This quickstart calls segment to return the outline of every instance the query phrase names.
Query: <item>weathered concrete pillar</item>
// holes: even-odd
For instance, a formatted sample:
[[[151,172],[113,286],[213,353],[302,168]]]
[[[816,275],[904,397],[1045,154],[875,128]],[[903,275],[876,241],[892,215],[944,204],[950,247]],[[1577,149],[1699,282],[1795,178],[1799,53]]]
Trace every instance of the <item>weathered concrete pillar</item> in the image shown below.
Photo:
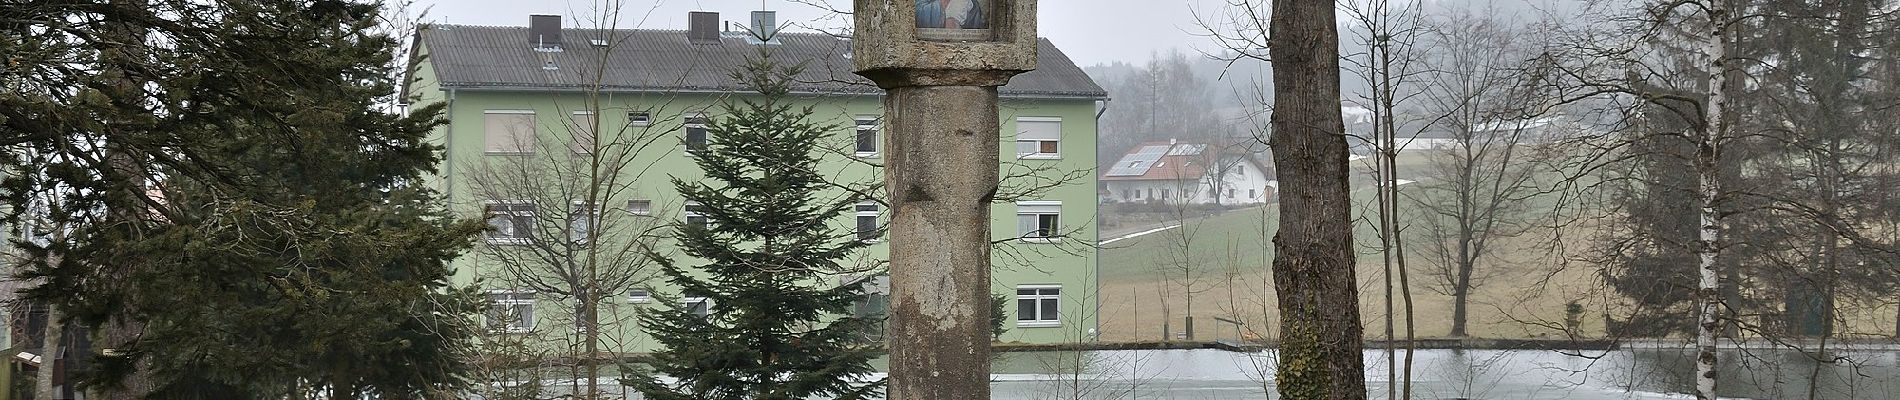
[[[997,90],[1013,76],[1036,68],[1035,0],[966,0],[953,3],[925,0],[855,0],[853,53],[858,72],[888,91],[885,103],[885,182],[892,214],[889,231],[892,308],[889,320],[890,374],[887,399],[895,400],[988,400],[989,394],[991,204],[998,186],[1000,139]]]
[[[885,182],[893,215],[890,224],[891,316],[889,320],[890,368],[889,399],[989,399],[990,293],[990,202],[998,183],[999,132],[996,87],[960,86],[916,86],[891,89],[885,102],[887,140]]]

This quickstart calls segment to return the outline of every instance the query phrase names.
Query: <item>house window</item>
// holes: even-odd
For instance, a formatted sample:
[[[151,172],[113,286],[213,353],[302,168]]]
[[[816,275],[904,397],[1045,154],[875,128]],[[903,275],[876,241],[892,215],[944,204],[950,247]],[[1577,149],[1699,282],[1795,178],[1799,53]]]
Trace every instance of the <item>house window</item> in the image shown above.
[[[1051,327],[1060,325],[1060,285],[1027,285],[1017,287],[1017,327]]]
[[[531,241],[533,228],[535,222],[534,215],[537,207],[531,203],[519,202],[495,202],[484,205],[484,217],[491,228],[484,233],[484,237],[489,243],[498,244],[524,244]]]
[[[1245,168],[1241,168],[1237,167],[1233,170],[1237,178],[1238,177],[1244,178],[1245,176]]]
[[[634,127],[647,127],[651,125],[652,120],[651,113],[646,111],[634,111],[628,113],[629,126]]]
[[[872,157],[877,155],[878,151],[878,141],[880,131],[878,127],[879,118],[871,116],[860,116],[855,118],[855,155],[862,157]]]
[[[485,151],[489,154],[505,155],[532,154],[535,146],[535,113],[531,110],[487,110],[484,114]]]
[[[1181,192],[1182,198],[1191,198],[1192,196],[1192,192],[1188,190],[1182,190]]]
[[[1170,196],[1170,190],[1168,189],[1162,189],[1161,192],[1161,198],[1169,198]]]
[[[1249,198],[1258,198],[1257,189],[1249,189]]]
[[[687,312],[703,319],[710,315],[710,310],[711,300],[705,297],[684,297],[681,302],[682,308]]]
[[[533,328],[534,320],[534,292],[522,291],[491,291],[486,294],[490,305],[486,316],[488,329],[496,332],[519,333],[527,332]]]
[[[1232,189],[1230,188],[1227,193],[1227,197],[1231,199],[1234,198],[1237,191],[1237,189]]]
[[[1024,241],[1037,242],[1051,242],[1057,240],[1060,234],[1059,217],[1061,205],[1060,201],[1026,201],[1018,203],[1019,235]]]
[[[630,289],[628,292],[628,301],[631,303],[642,304],[651,302],[653,298],[650,289],[638,288],[640,289]]]
[[[1019,117],[1017,121],[1017,152],[1019,157],[1026,158],[1060,158],[1059,143],[1061,135],[1061,119],[1050,117]]]
[[[651,215],[651,200],[639,199],[634,200],[629,200],[627,203],[627,211],[632,214],[643,216]]]
[[[571,127],[570,132],[572,136],[570,146],[574,154],[590,154],[594,151],[596,136],[595,130],[597,121],[596,115],[590,111],[576,111],[571,114]]]
[[[855,227],[858,240],[865,241],[877,241],[882,234],[879,221],[880,212],[878,204],[870,202],[856,204],[854,208],[855,214]]]
[[[591,203],[575,202],[569,216],[569,238],[572,243],[586,243],[590,240],[594,227],[598,225],[598,215]]]
[[[688,202],[684,208],[684,215],[685,223],[689,226],[695,226],[703,228],[710,228],[710,218],[704,214],[705,208],[703,205],[693,202]]]
[[[684,141],[686,149],[689,153],[704,150],[707,145],[707,140],[708,130],[706,126],[708,119],[704,114],[693,114],[684,117]]]

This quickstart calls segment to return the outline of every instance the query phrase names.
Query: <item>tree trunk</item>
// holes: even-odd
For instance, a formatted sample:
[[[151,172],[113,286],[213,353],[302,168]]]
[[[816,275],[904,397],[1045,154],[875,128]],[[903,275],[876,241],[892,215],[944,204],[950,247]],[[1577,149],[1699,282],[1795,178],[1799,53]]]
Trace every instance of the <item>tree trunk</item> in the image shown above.
[[[1274,238],[1273,275],[1282,325],[1277,380],[1281,397],[1295,399],[1364,399],[1363,336],[1354,261],[1346,143],[1341,115],[1336,17],[1334,2],[1317,0],[1282,0],[1273,3],[1269,45],[1275,66],[1273,70],[1275,105],[1271,115],[1271,146],[1283,186],[1279,229]]]
[[[1460,259],[1457,278],[1453,288],[1453,301],[1452,325],[1448,336],[1455,337],[1464,337],[1468,335],[1468,306],[1472,273],[1474,268],[1470,259]]]
[[[141,114],[138,104],[143,98],[142,82],[127,72],[127,66],[137,65],[146,32],[136,22],[118,18],[107,20],[105,28],[119,42],[101,50],[100,56],[107,61],[101,75],[109,84],[109,97],[129,115]],[[124,224],[135,229],[143,223],[148,208],[139,198],[144,195],[145,167],[135,153],[120,143],[107,142],[105,155],[109,171],[103,176],[114,180],[107,192],[107,224]],[[106,321],[99,326],[93,346],[97,355],[107,357],[128,356],[126,349],[135,345],[145,331],[144,317],[131,312],[129,305],[122,304],[119,308],[112,310]],[[150,361],[141,356],[132,359],[132,368],[114,385],[94,385],[89,399],[136,399],[145,397],[152,389]],[[115,284],[131,278],[139,264],[135,262],[93,266],[108,269],[106,273]],[[144,3],[127,0],[113,0],[109,6],[124,9],[122,15],[138,15],[130,10],[143,9]],[[106,126],[113,137],[128,137],[139,133],[119,131],[116,120]]]
[[[1723,0],[1711,0],[1706,11],[1710,30],[1707,36],[1705,65],[1710,79],[1695,162],[1699,180],[1697,193],[1700,225],[1696,249],[1700,265],[1698,285],[1699,308],[1696,344],[1698,351],[1695,377],[1696,397],[1701,400],[1716,400],[1717,370],[1716,335],[1721,328],[1720,307],[1723,302],[1720,283],[1719,244],[1723,218],[1718,209],[1721,192],[1720,149],[1728,128],[1725,116],[1728,84],[1725,66],[1727,56],[1727,13]]]
[[[41,359],[36,375],[34,392],[36,400],[50,400],[58,398],[54,382],[59,349],[63,340],[63,326],[59,321],[60,317],[54,305],[48,303],[44,305],[46,312],[46,320],[40,355]]]

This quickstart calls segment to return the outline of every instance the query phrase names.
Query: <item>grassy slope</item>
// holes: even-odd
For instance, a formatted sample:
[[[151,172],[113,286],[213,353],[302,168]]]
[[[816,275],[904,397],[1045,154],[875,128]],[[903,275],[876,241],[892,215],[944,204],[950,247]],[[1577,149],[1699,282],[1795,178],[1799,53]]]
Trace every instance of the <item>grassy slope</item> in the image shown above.
[[[1269,205],[1186,222],[1183,227],[1116,242],[1102,250],[1103,318],[1105,338],[1112,340],[1154,339],[1161,336],[1161,316],[1166,313],[1172,323],[1170,330],[1179,333],[1185,304],[1181,280],[1168,278],[1181,276],[1181,242],[1186,241],[1194,273],[1202,277],[1194,283],[1194,315],[1197,319],[1197,339],[1237,337],[1234,325],[1212,321],[1213,316],[1241,320],[1270,336],[1270,326],[1277,324],[1269,275],[1270,237],[1277,218],[1277,206]],[[1473,335],[1496,337],[1526,337],[1559,333],[1565,303],[1578,300],[1591,305],[1589,284],[1537,286],[1552,271],[1525,268],[1493,280],[1474,295],[1470,320]],[[1357,275],[1361,283],[1362,311],[1368,322],[1368,337],[1383,335],[1383,262],[1371,217],[1376,200],[1370,177],[1356,176],[1353,191],[1356,222],[1354,234],[1361,250]],[[1420,336],[1444,335],[1450,320],[1450,297],[1431,292],[1427,261],[1415,250],[1409,254]],[[1426,165],[1422,155],[1400,159],[1401,178],[1419,180]],[[1555,282],[1590,282],[1590,271],[1557,271]],[[1600,330],[1601,316],[1583,319],[1586,330]],[[1538,254],[1506,254],[1505,260],[1537,258]],[[1509,242],[1502,247],[1508,253],[1519,244]],[[1420,243],[1408,243],[1414,249]]]
[[[1197,339],[1241,337],[1233,325],[1211,320],[1216,316],[1243,321],[1262,336],[1271,337],[1277,321],[1270,271],[1271,235],[1278,213],[1276,204],[1186,222],[1182,228],[1119,241],[1102,250],[1102,320],[1104,340],[1161,339],[1163,314],[1168,316],[1170,332],[1180,332],[1186,302],[1178,272],[1162,270],[1181,263],[1181,243],[1185,238],[1195,273],[1193,314],[1197,319]],[[1601,336],[1605,314],[1622,316],[1624,312],[1617,296],[1600,287],[1595,265],[1561,262],[1548,242],[1562,243],[1571,255],[1584,248],[1595,227],[1563,226],[1496,242],[1493,258],[1479,267],[1497,275],[1473,291],[1468,322],[1471,335],[1482,337],[1515,338],[1561,336],[1567,302],[1583,304],[1585,312],[1578,316],[1584,336]],[[1356,225],[1354,234],[1360,248],[1356,276],[1360,280],[1361,306],[1369,339],[1384,335],[1383,264],[1372,220],[1375,199],[1369,175],[1353,178]],[[1434,266],[1422,251],[1429,243],[1415,234],[1424,227],[1411,225],[1406,238],[1419,337],[1443,336],[1450,327],[1452,297],[1432,291],[1439,286],[1429,273]],[[1893,304],[1841,310],[1846,319],[1843,332],[1890,332],[1894,324]],[[1426,195],[1419,187],[1430,184],[1425,157],[1411,154],[1400,159],[1401,178],[1428,182],[1401,187],[1408,197]],[[1554,200],[1545,196],[1530,200],[1529,210],[1551,209]],[[1370,160],[1354,161],[1356,169],[1368,172]],[[1397,329],[1401,336],[1404,328],[1401,315]],[[1401,213],[1418,211],[1402,206]]]

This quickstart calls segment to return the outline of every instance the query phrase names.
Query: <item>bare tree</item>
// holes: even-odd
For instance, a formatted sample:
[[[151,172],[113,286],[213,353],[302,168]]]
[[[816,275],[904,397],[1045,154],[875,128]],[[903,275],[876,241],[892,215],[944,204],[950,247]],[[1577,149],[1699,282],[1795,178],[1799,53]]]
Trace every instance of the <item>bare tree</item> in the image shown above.
[[[1421,61],[1426,65],[1423,104],[1426,114],[1440,116],[1427,128],[1447,132],[1455,143],[1451,148],[1429,152],[1429,168],[1434,181],[1421,183],[1419,191],[1408,197],[1423,214],[1419,216],[1433,290],[1452,297],[1453,307],[1449,336],[1466,337],[1471,293],[1502,270],[1479,267],[1491,261],[1498,242],[1521,235],[1531,228],[1527,199],[1540,193],[1533,162],[1532,141],[1541,140],[1536,133],[1558,129],[1555,117],[1526,114],[1525,104],[1538,104],[1520,85],[1520,63],[1532,57],[1516,38],[1522,33],[1497,18],[1458,9],[1431,20],[1432,29],[1425,35],[1426,44],[1435,51]]]
[[[646,252],[661,238],[660,229],[670,221],[667,210],[679,205],[659,204],[638,192],[639,184],[659,157],[676,149],[675,133],[684,125],[675,121],[688,121],[694,111],[671,107],[670,97],[617,95],[611,103],[603,90],[610,58],[629,38],[617,29],[623,2],[607,1],[597,5],[589,34],[606,45],[563,50],[589,53],[593,61],[586,72],[593,83],[575,102],[554,102],[559,111],[553,121],[528,116],[506,120],[496,127],[516,133],[501,143],[490,143],[489,155],[466,163],[462,169],[491,229],[477,250],[483,264],[478,275],[492,288],[507,288],[505,292],[490,291],[497,302],[487,347],[502,355],[539,356],[547,353],[531,347],[565,343],[568,353],[563,362],[584,399],[600,398],[599,365],[609,355],[602,348],[630,349],[634,310],[602,310],[611,300],[640,301],[656,268]],[[558,312],[520,313],[507,303],[545,299],[571,306]],[[545,358],[515,360],[515,367],[545,367]],[[624,114],[628,123],[608,125],[604,114]],[[535,319],[570,323],[533,324]],[[643,108],[629,108],[620,104],[644,104]]]

